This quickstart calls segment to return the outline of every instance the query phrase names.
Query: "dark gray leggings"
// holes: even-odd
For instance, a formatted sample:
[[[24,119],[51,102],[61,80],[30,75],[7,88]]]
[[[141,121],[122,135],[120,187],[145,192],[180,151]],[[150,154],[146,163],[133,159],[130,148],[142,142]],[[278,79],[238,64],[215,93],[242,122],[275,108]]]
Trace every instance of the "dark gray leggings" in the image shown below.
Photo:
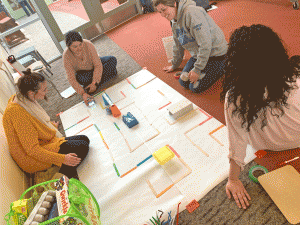
[[[64,164],[63,163],[59,171],[59,172],[65,175],[69,178],[77,178],[77,168],[85,158],[87,156],[89,149],[89,145],[90,141],[88,137],[84,135],[78,135],[76,136],[66,137],[67,142],[64,142],[64,143],[60,145],[60,149],[58,153],[63,154],[75,153],[81,160],[80,164],[74,167],[72,166],[68,166]]]

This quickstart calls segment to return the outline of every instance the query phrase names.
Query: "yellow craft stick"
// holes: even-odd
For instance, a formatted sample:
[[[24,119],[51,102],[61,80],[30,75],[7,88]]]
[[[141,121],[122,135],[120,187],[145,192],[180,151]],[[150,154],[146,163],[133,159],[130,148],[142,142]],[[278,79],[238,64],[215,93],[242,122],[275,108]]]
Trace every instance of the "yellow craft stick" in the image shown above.
[[[185,134],[186,138],[196,147],[205,155],[208,157],[209,157],[209,154],[207,153],[198,146]]]
[[[101,137],[102,140],[104,140],[103,136],[100,130],[99,133]]]
[[[160,193],[155,197],[158,198],[161,196],[174,186],[174,183],[172,184]]]
[[[222,125],[209,133],[209,135],[213,134],[214,133],[225,126],[223,123]]]
[[[146,182],[147,180],[148,185],[155,196],[157,196],[157,195],[156,191],[155,191],[153,186],[147,178]]]

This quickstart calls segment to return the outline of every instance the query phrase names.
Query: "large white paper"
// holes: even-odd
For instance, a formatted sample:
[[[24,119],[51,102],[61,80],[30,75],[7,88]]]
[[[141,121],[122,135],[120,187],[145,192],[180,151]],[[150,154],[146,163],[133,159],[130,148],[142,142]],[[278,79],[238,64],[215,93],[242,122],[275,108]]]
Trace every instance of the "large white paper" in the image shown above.
[[[90,138],[90,150],[87,157],[78,168],[79,178],[86,185],[96,198],[101,208],[101,223],[106,224],[120,224],[124,225],[141,224],[152,224],[149,220],[159,208],[165,212],[172,210],[172,217],[176,214],[178,202],[181,202],[179,211],[184,210],[186,205],[194,199],[197,201],[228,176],[229,167],[228,152],[227,127],[223,127],[212,135],[223,143],[223,147],[208,134],[222,124],[213,118],[200,126],[196,126],[209,118],[207,115],[196,109],[192,116],[188,116],[171,125],[166,121],[165,114],[159,115],[151,112],[141,111],[133,102],[129,105],[120,110],[123,115],[130,111],[138,120],[140,124],[134,128],[129,129],[123,122],[121,117],[115,118],[109,115],[98,105],[91,113],[91,122],[96,123],[109,147],[107,150],[97,130],[91,127],[80,133],[86,135]],[[149,179],[157,193],[163,190],[185,174],[188,170],[176,156],[164,165],[159,165],[153,157],[122,178],[118,177],[113,165],[113,160],[121,175],[125,173],[136,166],[154,152],[167,144],[171,145],[178,153],[184,162],[192,169],[192,173],[185,177],[159,198],[155,197],[145,180]],[[117,104],[128,98],[135,100],[142,96],[146,97],[159,89],[168,101],[176,102],[183,98],[179,93],[158,79],[153,79],[141,88],[135,89],[126,81],[118,84],[118,89],[124,91],[126,98],[118,102]],[[131,153],[123,136],[115,126],[114,121],[125,135],[130,146],[145,142]],[[205,155],[187,139],[183,132],[193,128],[188,134],[192,141],[198,145],[209,154],[209,158]],[[248,146],[247,151],[246,163],[253,159],[255,150]],[[76,127],[66,131],[66,133],[75,133]],[[153,136],[151,140],[144,142],[148,137]],[[69,118],[62,118],[63,122]],[[88,124],[83,121],[82,126]]]

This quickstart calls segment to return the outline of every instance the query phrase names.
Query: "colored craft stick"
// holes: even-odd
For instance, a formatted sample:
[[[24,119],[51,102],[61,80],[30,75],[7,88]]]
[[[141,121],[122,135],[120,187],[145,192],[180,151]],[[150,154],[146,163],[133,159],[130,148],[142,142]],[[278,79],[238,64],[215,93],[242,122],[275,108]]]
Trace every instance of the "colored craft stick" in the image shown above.
[[[101,132],[102,131],[97,132],[100,134],[102,140],[104,140],[104,138]]]
[[[222,125],[209,133],[209,135],[213,134],[214,133],[225,126],[223,123]]]
[[[88,115],[87,117],[77,122],[77,124],[78,124],[88,118],[90,117]]]
[[[179,159],[186,168],[190,171],[192,171],[192,170],[185,162],[182,158],[179,158]]]
[[[155,191],[153,186],[148,179],[146,180],[151,190],[156,197],[157,195],[156,191]]]
[[[82,132],[92,126],[94,125],[92,124],[87,127],[76,133],[75,135],[77,135],[77,134]]]
[[[90,117],[89,116],[85,118],[77,122],[77,123],[66,129],[65,130],[65,131],[73,127],[86,119]]]
[[[127,79],[129,78],[126,78],[127,82],[135,89],[137,88]]]
[[[167,106],[171,104],[171,102],[169,102],[169,103],[159,108],[158,110],[160,110]]]
[[[125,173],[126,174],[121,175],[121,178],[125,176],[136,169],[138,167],[134,167],[134,168]]]
[[[183,175],[174,182],[174,184],[178,183],[180,181],[190,174],[192,171],[193,170],[189,170],[188,172]]]
[[[180,159],[180,157],[178,153],[169,145],[165,145],[172,151],[173,151],[176,156]]]
[[[105,91],[106,90],[104,90],[100,92],[93,96],[95,97],[99,95]]]
[[[160,90],[156,90],[163,96],[165,96]]]
[[[220,142],[217,138],[212,135],[210,135],[212,138],[222,146],[224,146],[224,144]]]
[[[115,163],[113,165],[118,176],[119,178],[120,176],[120,175]]]
[[[60,116],[63,112],[61,112],[57,114],[56,113],[56,117]]]
[[[213,117],[210,115],[200,108],[199,107],[199,111],[200,111],[208,117]]]
[[[100,132],[100,130],[96,124],[94,124],[94,125],[98,132]]]
[[[154,156],[151,155],[136,165],[139,166]]]
[[[205,123],[214,117],[210,117],[208,118],[199,124],[199,126],[203,125]]]
[[[120,129],[114,121],[114,123],[115,126],[119,131]]]
[[[185,134],[186,138],[196,147],[205,155],[208,157],[209,157],[209,154],[207,153],[194,143],[187,135],[188,134]]]
[[[128,79],[127,77],[126,79],[129,84],[131,84],[131,83]]]
[[[172,184],[160,193],[155,197],[158,198],[161,196],[174,186],[174,183]]]
[[[78,124],[75,124],[71,126],[64,130],[66,131],[71,128],[77,125]]]
[[[126,97],[126,95],[121,91],[120,91],[123,96]]]
[[[109,148],[107,144],[104,139],[102,140],[105,145],[108,150]]]

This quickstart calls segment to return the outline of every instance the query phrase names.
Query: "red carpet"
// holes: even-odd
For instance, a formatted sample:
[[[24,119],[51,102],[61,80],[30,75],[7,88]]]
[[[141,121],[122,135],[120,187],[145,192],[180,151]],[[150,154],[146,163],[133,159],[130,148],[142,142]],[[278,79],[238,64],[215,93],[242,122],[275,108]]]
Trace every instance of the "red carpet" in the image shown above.
[[[162,68],[168,64],[162,41],[162,37],[172,36],[170,24],[166,19],[156,13],[142,15],[107,33],[107,35],[131,56],[135,60],[143,67],[147,67],[151,72],[190,100],[213,116],[221,122],[225,124],[223,104],[219,100],[219,95],[221,91],[221,82],[219,81],[208,90],[201,94],[195,94],[182,88],[177,81],[173,77],[174,72],[170,74],[165,73]],[[249,1],[235,1],[217,2],[218,9],[209,12],[210,15],[221,28],[223,31],[227,40],[228,40],[232,31],[237,28],[243,25],[249,25],[259,23],[272,27],[281,37],[285,42],[290,55],[300,54],[299,40],[300,32],[300,25],[299,21],[300,17],[299,10],[292,9],[292,3],[287,0],[281,1],[277,0],[276,4],[264,3]],[[183,68],[185,60],[180,67]]]

